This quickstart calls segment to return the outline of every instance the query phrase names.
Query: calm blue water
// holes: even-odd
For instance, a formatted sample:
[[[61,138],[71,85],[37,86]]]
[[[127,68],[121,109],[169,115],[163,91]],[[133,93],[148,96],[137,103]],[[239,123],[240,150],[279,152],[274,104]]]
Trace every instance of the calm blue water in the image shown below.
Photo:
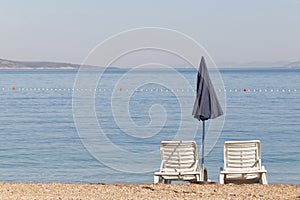
[[[94,88],[86,82],[78,83],[77,71],[30,71],[0,70],[0,181],[21,182],[60,182],[83,183],[149,183],[153,181],[153,172],[159,169],[160,163],[159,144],[160,140],[185,139],[196,139],[200,151],[202,127],[191,115],[194,98],[193,88],[195,84],[196,72],[192,70],[182,70],[174,74],[158,70],[136,71],[130,77],[127,70],[114,70],[105,72]],[[222,101],[226,115],[215,124],[207,122],[207,141],[205,161],[210,180],[217,181],[219,169],[223,164],[223,143],[227,140],[237,140],[260,139],[262,144],[262,162],[268,171],[269,183],[283,183],[300,184],[300,102],[300,70],[292,69],[252,70],[242,69],[220,70],[224,86],[216,83],[215,88]],[[179,79],[187,80],[190,86],[186,86]],[[224,121],[224,126],[218,136],[218,130]],[[84,75],[94,77],[99,72]],[[244,88],[251,89],[244,93]],[[103,136],[96,135],[101,132]]]

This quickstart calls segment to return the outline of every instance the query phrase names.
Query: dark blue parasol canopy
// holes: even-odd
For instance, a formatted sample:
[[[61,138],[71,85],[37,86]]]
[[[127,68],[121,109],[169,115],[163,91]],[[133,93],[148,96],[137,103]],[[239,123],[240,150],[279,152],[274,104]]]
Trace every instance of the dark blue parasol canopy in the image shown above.
[[[222,115],[223,115],[223,112],[219,102],[209,75],[205,60],[203,56],[202,56],[198,72],[197,81],[197,94],[193,110],[193,115],[196,119],[204,121],[204,120],[213,119]]]

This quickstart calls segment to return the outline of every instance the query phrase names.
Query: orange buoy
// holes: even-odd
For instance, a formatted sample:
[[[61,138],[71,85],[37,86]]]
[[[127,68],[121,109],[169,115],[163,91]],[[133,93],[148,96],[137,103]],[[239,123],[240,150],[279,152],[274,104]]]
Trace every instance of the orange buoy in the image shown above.
[[[12,89],[14,91],[17,89],[16,86],[13,86]]]
[[[247,92],[247,88],[244,88],[243,91],[246,92]]]
[[[123,88],[121,86],[119,90],[121,93],[123,90]]]

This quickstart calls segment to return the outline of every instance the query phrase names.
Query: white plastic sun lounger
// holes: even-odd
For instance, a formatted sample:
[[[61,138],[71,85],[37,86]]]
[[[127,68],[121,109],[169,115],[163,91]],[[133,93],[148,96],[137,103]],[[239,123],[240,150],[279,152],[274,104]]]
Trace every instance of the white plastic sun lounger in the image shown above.
[[[187,181],[194,182],[200,181],[200,172],[198,162],[198,156],[196,142],[194,141],[162,141],[160,144],[160,148],[161,156],[162,160],[159,172],[154,172],[154,183],[164,182],[165,183],[169,183],[173,180]]]
[[[261,149],[259,140],[253,140],[249,141],[228,141],[224,143],[224,169],[221,168],[220,175],[220,184],[229,183],[235,183],[239,184],[244,183],[255,183],[268,184],[267,176],[267,172],[261,164]]]

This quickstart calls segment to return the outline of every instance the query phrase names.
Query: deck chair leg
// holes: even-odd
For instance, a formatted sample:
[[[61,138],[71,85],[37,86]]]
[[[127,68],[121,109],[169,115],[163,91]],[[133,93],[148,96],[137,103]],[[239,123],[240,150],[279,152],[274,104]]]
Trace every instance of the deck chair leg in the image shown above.
[[[154,174],[154,183],[159,183],[161,178],[159,177],[161,176],[155,176]]]
[[[196,181],[199,182],[200,182],[200,175],[196,175]]]
[[[268,184],[267,178],[267,174],[266,173],[262,173],[262,179],[261,177],[262,181],[261,179],[262,184]]]
[[[225,176],[224,174],[220,174],[219,179],[220,184],[224,184],[224,180]]]
[[[267,173],[268,172],[263,172],[265,173],[262,173],[261,179],[261,183],[264,184],[268,184]],[[265,168],[266,167],[262,166],[262,169],[265,170]]]

